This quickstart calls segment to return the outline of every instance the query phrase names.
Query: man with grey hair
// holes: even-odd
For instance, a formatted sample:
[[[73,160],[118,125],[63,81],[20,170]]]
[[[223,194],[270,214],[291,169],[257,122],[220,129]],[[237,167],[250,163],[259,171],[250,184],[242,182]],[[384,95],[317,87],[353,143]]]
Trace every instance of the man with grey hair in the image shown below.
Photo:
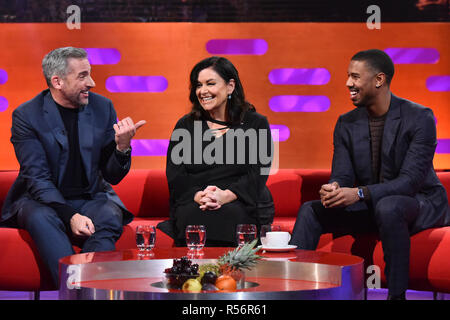
[[[19,106],[13,113],[12,120],[11,138],[20,167],[19,175],[9,191],[3,207],[0,223],[6,226],[23,228],[29,232],[43,261],[49,269],[55,285],[58,285],[58,260],[62,257],[74,254],[72,243],[80,246],[83,252],[115,250],[115,243],[121,234],[123,225],[131,222],[133,216],[125,207],[110,185],[119,183],[129,171],[131,164],[131,148],[130,143],[138,128],[145,124],[144,120],[135,123],[129,117],[117,122],[117,115],[110,100],[90,91],[95,85],[86,51],[80,48],[66,47],[55,49],[46,55],[42,64],[43,72],[49,88],[43,91],[35,97]]]

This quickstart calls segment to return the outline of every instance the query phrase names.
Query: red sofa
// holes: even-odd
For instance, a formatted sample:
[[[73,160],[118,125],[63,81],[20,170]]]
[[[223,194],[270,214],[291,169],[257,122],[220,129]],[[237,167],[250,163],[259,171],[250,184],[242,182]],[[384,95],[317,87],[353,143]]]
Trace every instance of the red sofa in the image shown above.
[[[125,227],[123,234],[117,243],[117,249],[135,248],[134,227],[139,224],[150,224],[155,225],[161,221],[167,219],[169,210],[168,201],[169,194],[164,170],[132,170],[121,183],[114,187],[126,206],[136,216],[133,222]],[[0,290],[34,291],[55,290],[34,245],[27,231],[0,227]],[[423,231],[411,237],[410,289],[437,292],[450,293],[450,260],[448,256],[450,249],[450,226]],[[280,169],[277,174],[269,177],[268,186],[273,194],[276,212],[274,223],[280,225],[287,230],[292,231],[300,204],[317,198],[320,186],[329,180],[330,170],[290,169]],[[349,253],[363,257],[367,266],[374,264],[381,268],[382,286],[386,285],[383,272],[384,264],[381,244],[375,235],[347,236],[335,238],[330,234],[323,234],[317,250]],[[2,171],[0,175],[0,206],[1,206],[12,183],[17,175],[18,171]],[[173,243],[172,238],[157,230],[157,247],[172,247]],[[450,194],[450,172],[438,172],[439,177]]]

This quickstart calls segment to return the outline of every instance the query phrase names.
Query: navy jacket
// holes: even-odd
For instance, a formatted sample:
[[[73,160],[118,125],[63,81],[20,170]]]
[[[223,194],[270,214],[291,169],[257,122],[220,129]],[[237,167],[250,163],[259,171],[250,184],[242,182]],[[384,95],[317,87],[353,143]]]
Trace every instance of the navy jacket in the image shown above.
[[[381,180],[378,184],[373,181],[371,169],[371,151],[368,112],[365,108],[357,108],[340,116],[335,127],[334,136],[334,152],[330,182],[337,181],[341,187],[368,186],[371,198],[371,204],[374,209],[379,200],[390,195],[404,195],[414,197],[420,202],[420,213],[410,233],[415,233],[426,228],[450,225],[450,217],[446,192],[439,180],[433,168],[433,160],[435,149],[437,144],[435,120],[432,110],[407,100],[392,95],[389,110],[386,118],[382,140],[381,155]]]
[[[13,112],[12,121],[11,138],[20,167],[19,175],[9,191],[2,209],[1,221],[4,221],[15,215],[20,208],[24,199],[32,199],[43,204],[54,202],[63,204],[67,203],[59,190],[68,161],[68,139],[65,133],[65,127],[56,105],[48,89],[21,105]],[[87,192],[94,198],[110,199],[121,207],[124,214],[124,223],[130,222],[133,216],[125,207],[110,185],[119,183],[129,171],[131,164],[131,159],[122,167],[112,152],[106,153],[106,146],[114,140],[115,133],[113,127],[117,120],[116,113],[110,100],[97,94],[89,92],[89,104],[80,108],[78,123],[80,150],[89,185]]]

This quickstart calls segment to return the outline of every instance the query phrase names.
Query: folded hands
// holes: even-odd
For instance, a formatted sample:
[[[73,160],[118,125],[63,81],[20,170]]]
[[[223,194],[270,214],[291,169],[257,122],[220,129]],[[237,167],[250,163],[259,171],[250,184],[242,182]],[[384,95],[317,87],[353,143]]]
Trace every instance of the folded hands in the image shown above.
[[[204,211],[207,210],[217,210],[223,205],[230,202],[238,198],[233,192],[227,189],[223,190],[216,186],[209,186],[202,191],[197,192],[194,197],[194,201],[200,205],[200,209]]]
[[[340,187],[337,182],[333,182],[330,184],[323,184],[319,192],[320,198],[322,205],[326,208],[334,208],[345,207],[357,202],[359,199],[357,192],[359,188]]]

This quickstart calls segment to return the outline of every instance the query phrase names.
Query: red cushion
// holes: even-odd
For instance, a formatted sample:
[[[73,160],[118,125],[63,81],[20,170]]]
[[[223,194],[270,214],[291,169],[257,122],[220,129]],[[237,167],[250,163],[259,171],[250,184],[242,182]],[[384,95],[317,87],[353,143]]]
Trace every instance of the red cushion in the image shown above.
[[[296,171],[302,178],[302,187],[301,191],[302,199],[302,204],[308,201],[315,200],[319,200],[319,191],[322,185],[328,183],[329,179],[330,179],[331,171],[327,169],[297,169]]]
[[[135,249],[136,247],[135,230],[137,225],[151,225],[155,226],[165,219],[154,219],[142,218],[136,217],[132,222],[124,227],[122,235],[116,243],[116,250],[131,249]],[[159,248],[168,248],[172,247],[174,243],[172,238],[171,238],[163,232],[156,228],[156,241],[155,245]]]
[[[282,231],[286,231],[292,234],[293,227],[295,223],[296,219],[296,217],[275,217],[273,223],[273,225],[278,225],[280,226]]]
[[[276,174],[268,176],[267,185],[274,199],[275,213],[275,217],[296,217],[301,203],[301,196],[302,178],[295,173],[295,170],[283,169],[285,170],[279,170]]]
[[[354,255],[364,258],[366,266],[373,264],[374,259],[372,254],[379,241],[378,237],[374,234],[362,234],[355,237],[348,235],[333,238],[332,233],[322,234],[317,249],[320,251],[345,253]]]
[[[14,182],[18,175],[18,171],[0,171],[0,217],[1,215],[1,209],[3,205],[5,199],[10,188]]]
[[[11,290],[30,291],[39,290],[55,290],[49,273],[43,265],[33,241],[27,232],[19,229],[5,228],[0,228],[0,290]]]
[[[450,293],[450,259],[448,259],[448,248],[450,248],[450,227],[443,227],[424,230],[416,234],[411,237],[410,264],[410,277],[409,288],[415,290],[445,292]],[[321,236],[317,250],[321,251],[346,253],[359,256],[365,259],[365,269],[370,265],[375,265],[379,267],[381,272],[381,280],[382,286],[386,286],[386,280],[384,272],[385,264],[383,252],[381,243],[376,235],[370,234],[359,235],[355,238],[349,235],[333,238],[332,234],[328,233]]]
[[[445,187],[447,194],[448,202],[450,206],[450,172],[437,172],[437,175],[444,187]]]
[[[448,258],[448,254],[450,246],[450,227],[428,229],[420,232],[411,237],[410,261],[409,278],[409,288],[414,290],[450,293],[450,261]],[[382,284],[386,287],[386,279],[384,274],[385,264],[381,242],[379,242],[373,252],[373,264],[378,265],[381,270],[381,276]]]
[[[143,217],[169,218],[169,192],[167,180],[165,170],[150,170],[146,180],[145,185],[144,191],[145,197],[143,198],[141,207],[138,216]]]
[[[423,290],[434,290],[438,292],[450,292],[450,261],[449,257],[450,239],[450,227],[444,227],[442,228],[436,228],[425,230],[411,237],[411,253],[410,260],[412,261],[410,265],[410,278],[415,279],[416,287],[419,283],[423,288]]]
[[[136,216],[138,216],[140,211],[141,205],[145,197],[144,190],[146,180],[150,170],[138,169],[135,170],[131,170],[119,184],[112,186],[115,191],[126,207],[126,208]]]

